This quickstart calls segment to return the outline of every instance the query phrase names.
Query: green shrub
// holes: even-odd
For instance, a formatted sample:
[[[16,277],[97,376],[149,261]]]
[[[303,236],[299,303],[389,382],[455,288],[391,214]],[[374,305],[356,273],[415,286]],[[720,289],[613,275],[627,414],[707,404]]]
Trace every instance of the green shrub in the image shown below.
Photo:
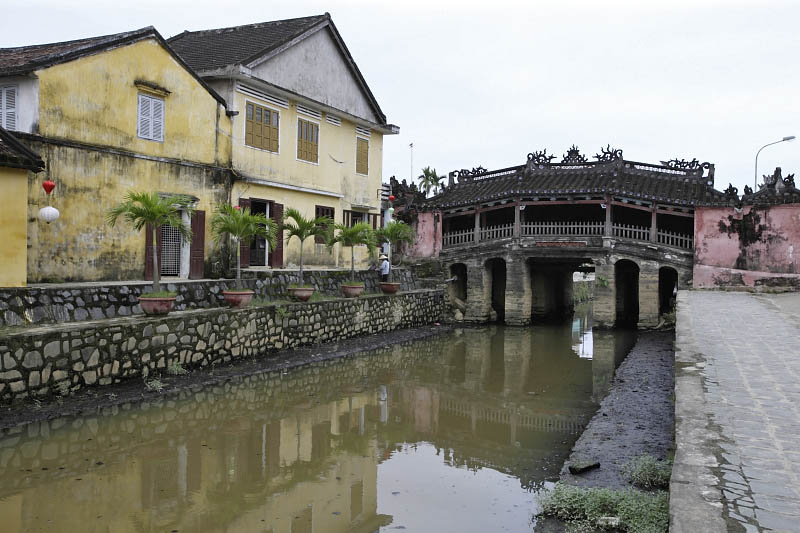
[[[359,286],[363,287],[364,286],[364,282],[362,281],[346,280],[342,282],[342,285],[355,286]]]
[[[189,372],[184,368],[182,366],[180,362],[176,360],[170,363],[167,369],[167,373],[170,375],[184,375]]]
[[[670,479],[672,466],[670,462],[658,460],[652,456],[648,455],[644,455],[636,458],[624,465],[622,471],[629,482],[638,487],[644,489],[668,488]]]
[[[566,522],[569,530],[578,532],[591,531],[600,528],[597,521],[602,517],[618,517],[620,521],[617,527],[620,531],[635,533],[659,533],[668,531],[669,521],[669,498],[667,492],[647,493],[632,489],[616,490],[601,488],[582,488],[557,483],[552,491],[545,494],[541,501],[541,515],[554,517]]]
[[[177,292],[163,290],[155,292],[153,291],[146,293],[139,294],[141,298],[172,298],[177,296]]]

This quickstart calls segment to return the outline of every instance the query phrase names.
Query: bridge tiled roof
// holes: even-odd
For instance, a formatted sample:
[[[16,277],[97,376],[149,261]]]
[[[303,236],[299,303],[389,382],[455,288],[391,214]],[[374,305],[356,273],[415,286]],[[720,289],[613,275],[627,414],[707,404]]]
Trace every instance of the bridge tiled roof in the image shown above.
[[[679,161],[675,160],[656,165],[624,160],[620,157],[603,161],[570,161],[567,155],[562,163],[550,163],[547,156],[543,161],[540,154],[529,154],[528,164],[488,172],[482,168],[458,171],[441,193],[425,202],[424,207],[445,209],[520,196],[524,198],[564,198],[579,199],[609,195],[662,204],[691,207],[697,205],[729,205],[729,196],[713,188],[713,165],[706,163]]]

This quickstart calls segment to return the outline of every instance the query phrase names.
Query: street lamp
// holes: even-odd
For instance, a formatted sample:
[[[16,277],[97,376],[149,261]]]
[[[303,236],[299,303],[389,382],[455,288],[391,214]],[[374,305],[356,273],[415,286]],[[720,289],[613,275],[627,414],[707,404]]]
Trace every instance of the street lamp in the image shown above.
[[[754,184],[754,192],[758,191],[758,186],[757,182],[758,178],[758,156],[763,149],[769,146],[783,142],[795,140],[795,136],[791,135],[792,136],[785,136],[780,140],[769,143],[763,146],[757,151],[755,159]]]

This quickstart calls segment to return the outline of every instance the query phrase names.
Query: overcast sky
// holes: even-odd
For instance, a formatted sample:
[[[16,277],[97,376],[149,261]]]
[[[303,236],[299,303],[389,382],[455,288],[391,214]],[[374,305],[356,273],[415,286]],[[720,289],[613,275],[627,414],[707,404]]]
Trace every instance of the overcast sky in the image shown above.
[[[650,163],[676,157],[716,163],[716,187],[752,185],[755,153],[760,146],[787,135],[800,135],[800,2],[760,0],[591,1],[461,2],[430,0],[277,1],[141,0],[136,2],[29,0],[5,0],[0,25],[0,48],[44,43],[126,31],[153,24],[166,38],[182,31],[221,27],[329,12],[389,121],[400,126],[401,135],[385,137],[384,182],[392,175],[407,179],[411,171],[409,143],[413,142],[413,176],[428,164],[440,173],[480,165],[492,169],[521,164],[529,151],[546,148],[560,157],[573,142],[589,157],[607,144],[623,149],[625,158]],[[799,140],[766,148],[759,158],[759,175],[782,165],[785,174],[800,170]]]

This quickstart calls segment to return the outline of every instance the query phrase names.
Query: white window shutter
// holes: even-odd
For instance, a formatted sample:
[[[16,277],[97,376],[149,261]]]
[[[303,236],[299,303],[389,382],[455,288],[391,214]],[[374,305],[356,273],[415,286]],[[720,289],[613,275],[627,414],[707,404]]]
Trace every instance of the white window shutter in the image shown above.
[[[163,141],[164,117],[164,101],[159,99],[155,98],[151,99],[152,119],[152,139],[156,141]]]
[[[2,99],[0,102],[0,125],[6,129],[11,130],[16,130],[17,126],[17,108],[16,104],[17,98],[17,87],[13,86],[2,88]]]
[[[144,95],[140,94],[138,101],[138,136],[145,139],[152,139],[151,107],[151,99]]]

